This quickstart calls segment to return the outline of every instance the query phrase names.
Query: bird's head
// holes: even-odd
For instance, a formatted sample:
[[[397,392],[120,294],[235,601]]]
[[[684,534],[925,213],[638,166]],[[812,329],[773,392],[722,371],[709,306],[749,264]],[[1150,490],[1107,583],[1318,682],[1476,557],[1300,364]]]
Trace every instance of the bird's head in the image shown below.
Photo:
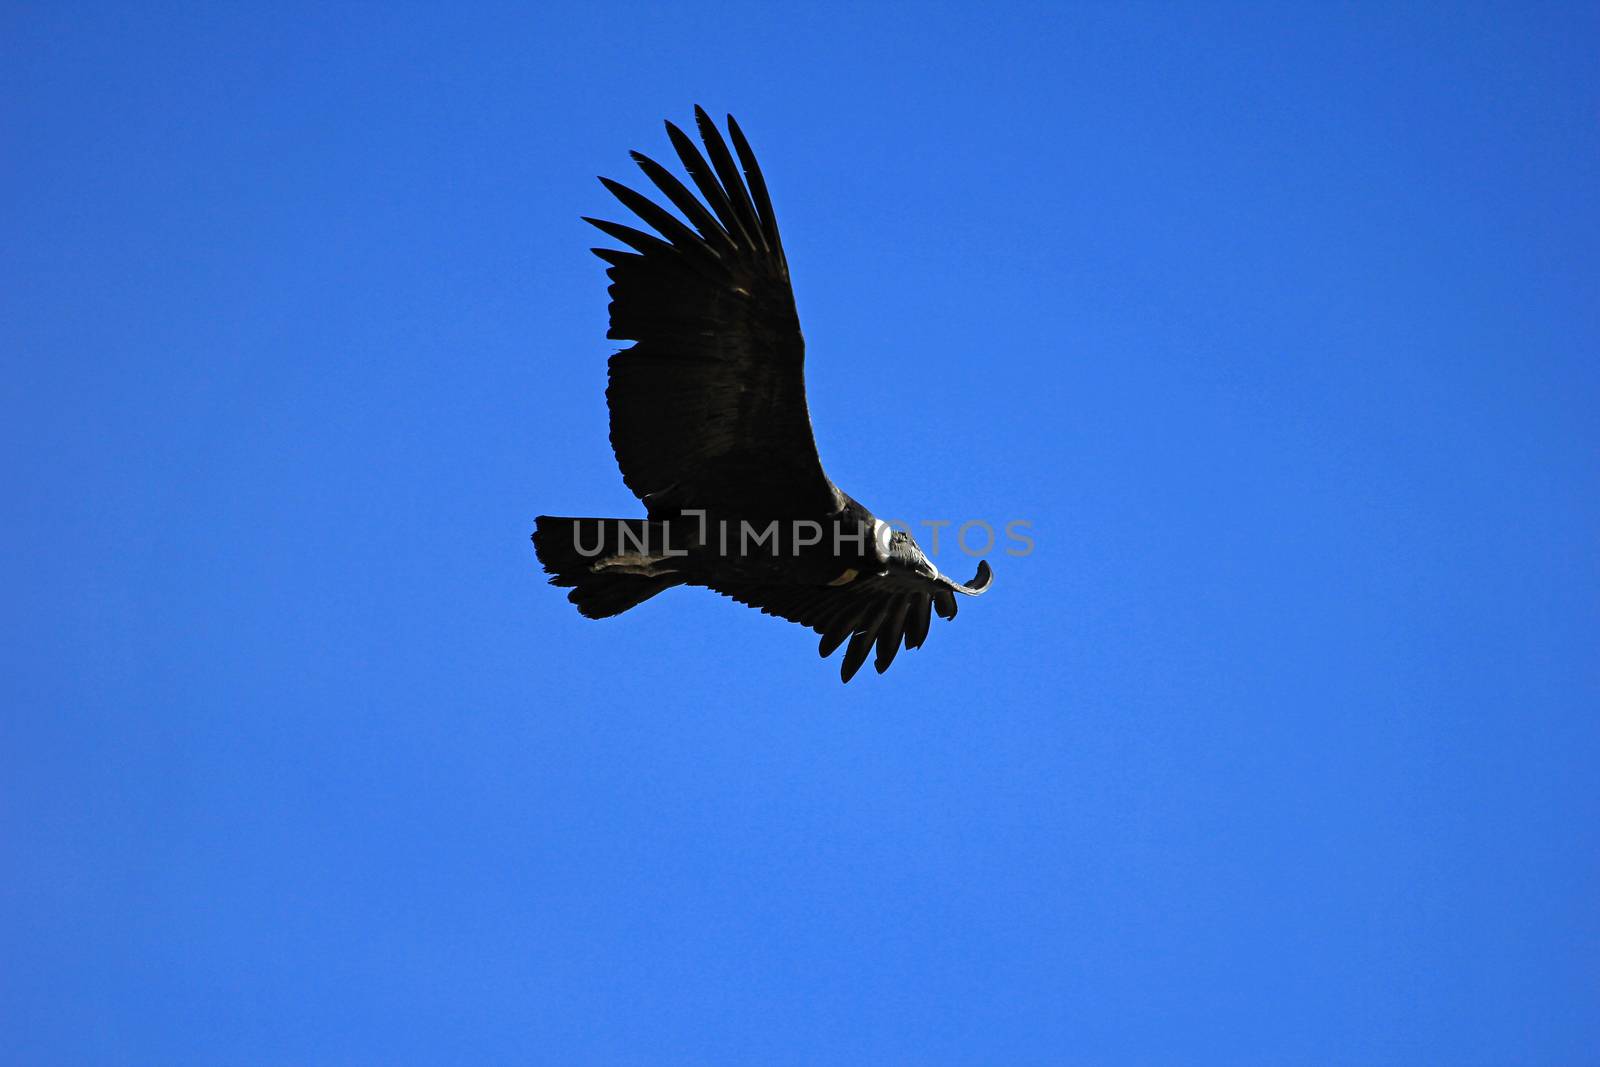
[[[937,580],[940,574],[908,531],[888,527],[887,543],[885,547],[885,563],[889,569],[914,574],[931,581]]]

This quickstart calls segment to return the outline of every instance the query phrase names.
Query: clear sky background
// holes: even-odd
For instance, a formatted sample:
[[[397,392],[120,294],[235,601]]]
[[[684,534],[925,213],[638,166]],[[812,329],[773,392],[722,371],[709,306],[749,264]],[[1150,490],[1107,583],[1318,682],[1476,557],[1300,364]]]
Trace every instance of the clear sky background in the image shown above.
[[[650,1063],[1600,1063],[1600,12],[1592,5],[703,6],[699,7],[9,5],[0,16],[0,437],[6,450],[0,764],[0,1062],[23,1064]],[[628,148],[671,157],[660,120],[690,121],[693,103],[741,118],[771,182],[808,338],[811,409],[829,474],[880,515],[1034,524],[1032,555],[993,553],[995,587],[890,669],[843,686],[811,634],[699,590],[675,590],[614,621],[584,621],[540,575],[528,539],[535,514],[637,515],[607,447],[605,281],[581,214],[618,214],[594,174],[634,179]],[[937,562],[964,578],[976,563],[945,542]]]

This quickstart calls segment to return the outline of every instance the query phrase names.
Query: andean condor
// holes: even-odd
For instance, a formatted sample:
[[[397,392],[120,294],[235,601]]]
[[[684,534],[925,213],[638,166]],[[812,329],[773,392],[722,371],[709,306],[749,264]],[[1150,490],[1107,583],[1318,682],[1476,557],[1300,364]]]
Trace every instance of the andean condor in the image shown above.
[[[665,129],[700,199],[662,166],[636,151],[631,157],[682,218],[623,184],[602,178],[603,185],[657,234],[598,219],[585,219],[629,250],[595,249],[611,278],[609,338],[636,342],[609,358],[610,440],[625,483],[646,506],[646,519],[537,518],[532,541],[552,584],[571,588],[569,599],[586,618],[612,617],[677,584],[702,586],[818,632],[824,658],[848,641],[840,675],[848,683],[876,645],[875,668],[883,673],[903,646],[917,649],[927,637],[932,611],[949,620],[958,611],[954,594],[980,595],[993,579],[985,560],[970,585],[941,576],[906,530],[892,529],[832,483],[822,469],[810,423],[803,376],[804,345],[784,253],[765,181],[739,125],[727,117],[735,159],[714,122],[697,106],[696,121],[706,155],[671,121]]]

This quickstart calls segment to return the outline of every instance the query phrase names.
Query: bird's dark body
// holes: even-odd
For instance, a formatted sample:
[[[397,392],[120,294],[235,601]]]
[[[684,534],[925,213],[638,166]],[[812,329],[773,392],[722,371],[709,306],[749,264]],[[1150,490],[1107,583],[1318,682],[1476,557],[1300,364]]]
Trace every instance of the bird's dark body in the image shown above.
[[[852,500],[840,512],[817,519],[723,514],[693,511],[643,522],[633,529],[616,533],[619,569],[638,559],[643,567],[666,566],[683,577],[685,584],[714,586],[719,582],[742,581],[805,586],[847,583],[862,574],[872,575],[883,571],[889,559],[881,542],[893,533]]]
[[[611,357],[606,395],[611,414],[611,439],[625,482],[646,507],[644,519],[538,518],[534,545],[552,583],[573,589],[568,599],[592,619],[616,615],[674,585],[700,585],[817,631],[823,656],[849,641],[841,672],[847,682],[875,646],[877,670],[885,670],[900,647],[917,648],[927,636],[930,614],[955,617],[955,593],[981,594],[991,579],[986,562],[969,586],[941,576],[906,531],[892,530],[827,479],[818,457],[805,401],[802,340],[783,250],[764,181],[746,140],[730,116],[729,130],[739,163],[705,113],[695,109],[706,156],[670,122],[667,131],[700,197],[648,157],[633,158],[686,222],[628,187],[602,178],[608,189],[661,236],[595,219],[587,220],[631,250],[594,249],[611,266],[611,338],[637,342]]]

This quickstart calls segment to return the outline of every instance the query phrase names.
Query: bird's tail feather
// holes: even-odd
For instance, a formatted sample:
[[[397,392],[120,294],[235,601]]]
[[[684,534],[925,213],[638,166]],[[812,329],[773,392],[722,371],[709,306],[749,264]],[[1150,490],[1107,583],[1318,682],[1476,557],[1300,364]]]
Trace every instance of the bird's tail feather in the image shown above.
[[[584,616],[597,619],[618,615],[683,580],[672,568],[676,560],[662,524],[640,519],[609,519],[538,516],[532,539],[538,556],[553,585],[571,588],[568,598]]]

